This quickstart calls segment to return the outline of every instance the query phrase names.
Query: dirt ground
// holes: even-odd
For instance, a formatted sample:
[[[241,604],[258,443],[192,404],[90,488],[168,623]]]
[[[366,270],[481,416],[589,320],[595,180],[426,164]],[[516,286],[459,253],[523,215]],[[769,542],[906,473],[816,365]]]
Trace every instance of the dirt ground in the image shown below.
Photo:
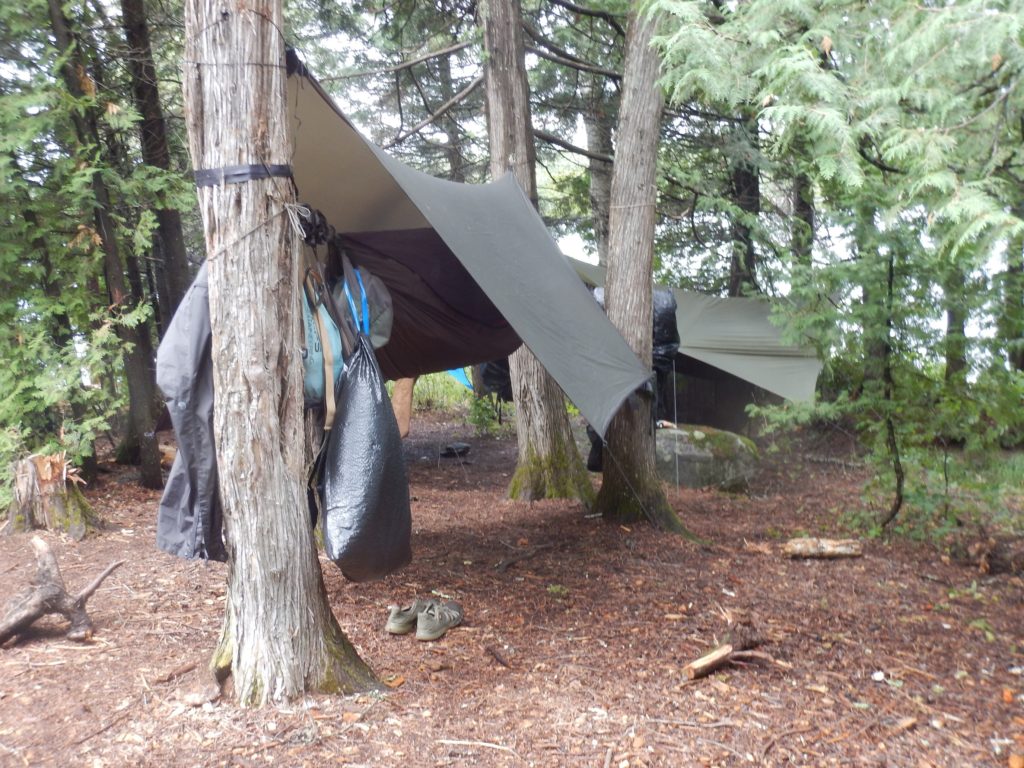
[[[857,765],[880,766],[1024,766],[1024,584],[1018,576],[991,576],[944,560],[932,549],[903,542],[866,541],[864,557],[844,560],[789,560],[780,553],[785,539],[795,535],[843,536],[837,514],[857,500],[863,469],[786,452],[768,460],[748,496],[672,489],[669,498],[689,526],[712,544],[704,548],[649,529],[606,524],[571,502],[508,502],[503,493],[515,460],[514,439],[477,438],[463,425],[420,419],[406,444],[413,500],[414,563],[380,583],[348,584],[331,562],[323,563],[332,605],[345,631],[387,687],[384,695],[321,696],[251,712],[224,700],[202,702],[206,664],[219,632],[225,592],[225,566],[176,560],[153,546],[158,494],[140,490],[129,473],[108,473],[87,492],[108,527],[80,543],[48,534],[70,589],[77,590],[113,560],[127,559],[89,601],[97,635],[87,644],[66,640],[62,619],[45,619],[32,635],[0,649],[0,766],[608,766]],[[435,643],[385,633],[386,605],[433,595],[450,596],[463,604],[466,621]],[[682,667],[724,638],[730,618],[756,631],[771,658],[725,669],[691,682]],[[0,538],[0,599],[26,584],[35,566],[28,535]],[[439,450],[456,439],[472,444],[465,462],[439,457]]]

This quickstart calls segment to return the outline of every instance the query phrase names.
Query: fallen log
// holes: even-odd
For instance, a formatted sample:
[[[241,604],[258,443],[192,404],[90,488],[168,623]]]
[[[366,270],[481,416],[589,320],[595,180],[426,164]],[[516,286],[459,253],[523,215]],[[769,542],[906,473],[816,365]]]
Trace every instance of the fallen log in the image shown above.
[[[45,615],[59,613],[70,621],[67,637],[73,640],[87,640],[92,637],[94,626],[86,611],[86,602],[108,576],[125,561],[119,561],[112,563],[86,587],[73,597],[67,593],[56,558],[49,546],[44,540],[37,536],[31,540],[37,558],[37,569],[29,587],[13,597],[6,607],[3,617],[0,621],[0,647],[10,639],[25,633],[34,622]]]
[[[786,555],[793,558],[814,558],[827,559],[857,557],[861,556],[863,552],[861,543],[854,539],[841,539],[837,540],[816,538],[796,538],[788,541],[784,546],[783,550]]]

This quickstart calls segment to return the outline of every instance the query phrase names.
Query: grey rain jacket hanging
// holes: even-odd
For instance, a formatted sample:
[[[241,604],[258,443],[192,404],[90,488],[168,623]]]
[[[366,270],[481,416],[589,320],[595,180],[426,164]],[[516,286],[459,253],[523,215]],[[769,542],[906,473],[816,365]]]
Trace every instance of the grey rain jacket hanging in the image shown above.
[[[157,545],[163,551],[185,558],[227,559],[221,532],[221,517],[213,427],[214,400],[211,352],[211,336],[206,265],[204,264],[179,306],[158,349],[156,377],[157,383],[164,395],[177,440],[178,448],[159,507],[157,526]]]

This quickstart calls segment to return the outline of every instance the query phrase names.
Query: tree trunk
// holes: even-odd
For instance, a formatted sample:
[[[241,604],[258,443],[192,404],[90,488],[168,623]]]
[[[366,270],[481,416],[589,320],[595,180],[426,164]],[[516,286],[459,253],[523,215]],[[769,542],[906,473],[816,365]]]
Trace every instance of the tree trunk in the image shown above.
[[[1003,297],[1003,305],[999,324],[999,328],[1006,353],[1007,362],[1013,371],[1024,371],[1024,241],[1018,237],[1011,241],[1007,250],[1007,267],[1002,277]],[[1023,215],[1019,210],[1017,215]]]
[[[217,393],[214,421],[228,563],[228,597],[221,641],[212,663],[219,676],[233,675],[237,699],[247,706],[296,697],[308,691],[352,692],[376,687],[374,677],[343,634],[330,610],[318,560],[303,484],[309,458],[304,439],[298,285],[301,242],[290,227],[285,206],[295,203],[295,189],[288,178],[271,178],[201,187],[198,191],[208,257],[214,386]],[[291,156],[281,0],[258,0],[230,7],[212,0],[186,1],[185,110],[194,168],[213,169],[236,165],[285,165]]]
[[[945,384],[960,392],[966,383],[967,363],[967,337],[966,333],[967,313],[964,306],[965,276],[956,266],[950,265],[950,272],[944,281],[943,289],[946,318],[946,331],[944,340],[945,366]]]
[[[170,154],[151,47],[144,0],[121,0],[122,22],[129,48],[127,60],[136,108],[143,119],[139,126],[143,159],[146,164],[165,170],[170,170]],[[191,281],[180,213],[173,209],[157,209],[156,214],[158,225],[154,248],[154,259],[159,300],[161,337]]]
[[[146,350],[151,348],[148,323],[141,323],[132,328],[116,323],[118,337],[128,346],[124,354],[125,372],[129,393],[129,433],[138,439],[143,486],[156,489],[163,486],[154,431],[156,398],[152,358],[146,356]],[[99,169],[92,172],[91,181],[95,202],[95,219],[103,254],[103,266],[111,312],[126,311],[130,309],[116,230],[111,213],[112,203],[109,190]],[[78,100],[85,97],[83,85],[88,79],[80,42],[76,41],[59,0],[48,0],[51,23],[58,49],[66,59],[60,72],[70,94]],[[95,106],[86,106],[82,112],[73,111],[72,116],[78,140],[86,147],[101,148],[101,136]]]
[[[756,251],[753,233],[753,223],[760,211],[759,169],[757,160],[758,146],[756,117],[744,116],[736,129],[737,139],[733,151],[739,155],[732,158],[731,187],[734,203],[739,210],[733,217],[733,244],[728,291],[728,296],[741,296],[757,290],[756,273]]]
[[[885,338],[882,375],[886,436],[887,445],[894,472],[894,496],[888,511],[881,521],[881,527],[886,527],[896,518],[902,507],[904,499],[905,474],[901,454],[895,419],[895,382],[893,374],[893,351],[892,347],[895,270],[895,257],[892,249],[888,249],[887,258],[887,270],[885,300]]]
[[[656,216],[657,149],[663,103],[661,90],[657,83],[660,59],[650,43],[656,21],[633,11],[627,31],[626,56],[615,153],[619,161],[614,164],[609,237],[609,259],[605,297],[608,316],[643,363],[650,368],[652,360],[652,331],[653,301],[652,270]],[[603,463],[603,481],[595,507],[608,520],[635,522],[645,519],[660,527],[682,533],[687,531],[668,502],[655,468],[655,444],[652,396],[645,392],[635,396],[614,417],[609,428]]]
[[[589,160],[589,198],[599,266],[608,267],[608,233],[611,196],[612,164],[592,156]],[[605,93],[603,79],[595,76],[592,80],[586,109],[583,114],[589,152],[611,157],[613,151],[612,138],[613,117],[610,100]]]
[[[814,201],[814,192],[812,183],[808,176],[801,174],[794,179],[794,201],[793,248],[795,261],[802,269],[811,270],[813,265],[813,248],[816,231],[816,219]]]
[[[593,499],[594,492],[571,431],[562,391],[525,346],[510,356],[510,370],[515,403],[518,444],[517,467],[509,487],[509,497],[527,500],[542,498],[577,498],[589,505]],[[510,170],[536,206],[535,157],[524,57],[519,0],[485,0],[479,8],[486,52],[486,89],[492,177],[497,178]]]
[[[461,137],[456,120],[452,117],[450,109],[440,118],[440,126],[445,133],[447,141],[444,146],[444,151],[448,164],[449,169],[447,177],[450,181],[461,182],[466,182],[465,169],[466,162],[463,151]],[[451,71],[451,62],[447,56],[443,56],[438,59],[439,84],[441,91],[442,103],[449,103],[456,94]]]

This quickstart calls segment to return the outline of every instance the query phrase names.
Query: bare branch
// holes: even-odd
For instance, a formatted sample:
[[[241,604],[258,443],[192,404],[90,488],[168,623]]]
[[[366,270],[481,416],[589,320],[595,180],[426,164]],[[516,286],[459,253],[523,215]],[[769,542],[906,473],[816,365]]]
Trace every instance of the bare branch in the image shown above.
[[[395,146],[437,120],[454,106],[467,98],[469,94],[483,83],[485,77],[481,74],[454,96],[443,104],[429,116],[405,132],[400,134],[382,148],[387,149]]]
[[[539,57],[572,69],[589,72],[595,74],[602,75],[616,81],[621,80],[621,73],[608,69],[591,65],[565,58],[532,46],[524,46],[526,52],[531,53]]]
[[[582,66],[595,66],[573,54],[545,37],[536,26],[527,20],[523,20],[522,27],[528,36],[542,48],[554,55],[562,58],[570,62],[574,62]]]
[[[106,578],[117,568],[124,564],[125,560],[113,562],[87,586],[78,593],[74,598],[75,603],[84,603],[99,587]]]
[[[570,152],[598,161],[609,163],[613,163],[613,157],[609,155],[592,152],[591,151],[577,146],[555,135],[540,129],[535,129],[534,132],[535,137],[550,144],[560,147]]]
[[[593,9],[578,5],[567,0],[549,0],[552,4],[566,9],[574,13],[603,20],[611,26],[619,36],[625,37],[625,31],[616,16],[610,13]]]
[[[410,68],[420,63],[456,52],[472,45],[474,41],[465,41],[436,51],[432,51],[414,59],[395,65],[374,70],[366,70],[329,77],[318,78],[320,82],[329,82],[369,76],[393,73]]]

